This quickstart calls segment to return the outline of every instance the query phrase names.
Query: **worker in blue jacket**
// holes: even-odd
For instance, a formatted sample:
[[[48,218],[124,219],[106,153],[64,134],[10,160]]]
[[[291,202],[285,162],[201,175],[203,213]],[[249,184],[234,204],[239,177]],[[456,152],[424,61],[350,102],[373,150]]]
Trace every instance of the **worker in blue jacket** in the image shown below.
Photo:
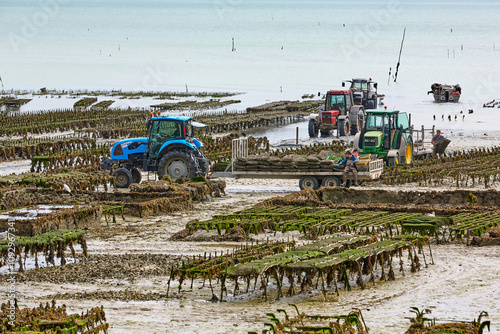
[[[345,158],[337,164],[334,166],[338,167],[342,165],[346,165],[345,166],[343,174],[343,182],[340,186],[346,186],[346,181],[348,172],[353,174],[354,183],[353,186],[358,187],[357,179],[358,171],[356,165],[356,164],[359,160],[355,153],[353,155],[349,149],[345,151]]]

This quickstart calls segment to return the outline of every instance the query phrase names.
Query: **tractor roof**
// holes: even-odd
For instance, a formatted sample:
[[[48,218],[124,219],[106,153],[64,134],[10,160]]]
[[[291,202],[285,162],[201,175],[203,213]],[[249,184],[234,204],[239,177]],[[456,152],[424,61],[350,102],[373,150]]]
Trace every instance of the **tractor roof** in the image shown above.
[[[327,92],[327,94],[334,95],[348,95],[352,92],[351,91],[350,89],[346,90],[331,90]]]
[[[164,116],[154,117],[151,119],[156,120],[170,120],[183,121],[187,121],[191,119],[191,117],[187,116],[180,116],[175,115],[171,116]]]
[[[352,82],[358,82],[367,83],[368,81],[368,79],[364,78],[354,78],[353,77]]]
[[[378,110],[366,110],[367,113],[380,114],[398,114],[399,112],[399,110],[393,110],[382,109]]]

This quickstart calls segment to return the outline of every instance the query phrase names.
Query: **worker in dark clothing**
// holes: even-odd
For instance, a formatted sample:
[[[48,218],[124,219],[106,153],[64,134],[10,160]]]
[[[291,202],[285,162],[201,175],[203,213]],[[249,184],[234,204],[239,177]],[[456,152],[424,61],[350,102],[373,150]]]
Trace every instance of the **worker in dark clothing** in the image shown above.
[[[431,141],[432,146],[433,144],[433,149],[432,156],[435,157],[437,156],[437,152],[438,144],[440,140],[444,139],[445,138],[441,136],[441,132],[442,131],[438,130],[436,131],[436,135],[434,135]]]
[[[346,186],[347,175],[348,173],[352,173],[353,174],[354,184],[355,187],[359,186],[357,182],[357,178],[358,172],[356,165],[356,164],[359,160],[354,153],[353,155],[350,150],[346,150],[345,153],[345,158],[337,164],[334,166],[338,167],[341,165],[345,165],[344,171],[343,174],[343,182],[340,186]]]

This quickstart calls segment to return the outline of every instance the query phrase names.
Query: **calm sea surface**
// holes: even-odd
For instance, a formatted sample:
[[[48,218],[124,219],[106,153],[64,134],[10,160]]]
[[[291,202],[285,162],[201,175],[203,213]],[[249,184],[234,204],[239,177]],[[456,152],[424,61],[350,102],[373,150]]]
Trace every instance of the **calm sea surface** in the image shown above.
[[[103,89],[197,91],[246,91],[241,108],[268,100],[299,99],[305,93],[311,94],[341,87],[342,80],[357,77],[370,77],[379,82],[379,91],[386,94],[385,103],[390,107],[412,112],[415,124],[433,122],[432,116],[436,114],[438,126],[442,115],[457,114],[462,110],[474,109],[475,113],[460,121],[442,124],[451,129],[496,128],[499,110],[481,110],[482,103],[500,97],[500,2],[442,1],[271,1],[216,0],[212,1],[176,0],[163,1],[93,0],[1,0],[0,5],[0,73],[5,89],[38,89],[42,87],[62,89]],[[434,82],[460,84],[463,92],[461,103],[452,105],[437,105],[426,93]],[[404,27],[406,31],[397,82],[392,79],[398,59]]]

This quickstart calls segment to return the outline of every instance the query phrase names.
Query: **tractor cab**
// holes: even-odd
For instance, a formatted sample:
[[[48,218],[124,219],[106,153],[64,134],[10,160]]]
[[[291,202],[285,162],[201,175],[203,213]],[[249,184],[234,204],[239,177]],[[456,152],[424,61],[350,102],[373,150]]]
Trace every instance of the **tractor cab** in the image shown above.
[[[410,121],[406,113],[395,110],[371,110],[367,112],[364,130],[355,139],[355,146],[364,154],[375,154],[383,157],[389,160],[393,159],[397,163],[402,162],[411,163],[413,156],[413,150],[412,131]]]
[[[371,78],[367,79],[361,78],[357,78],[341,82],[344,88],[346,82],[350,82],[351,84],[350,88],[353,93],[354,103],[358,105],[363,105],[365,109],[374,109],[377,104],[377,99],[378,95],[377,90],[377,83],[371,80]]]
[[[347,90],[329,90],[326,95],[324,110],[320,111],[322,124],[336,125],[338,116],[342,115],[346,115],[347,111],[349,111],[351,106],[354,104],[352,96],[351,91]]]
[[[149,142],[148,143],[149,158],[154,159],[158,158],[162,149],[169,145],[177,144],[184,145],[188,143],[197,148],[204,146],[201,142],[195,138],[195,127],[202,127],[206,125],[194,121],[191,117],[183,116],[161,116],[152,118],[147,122]]]

